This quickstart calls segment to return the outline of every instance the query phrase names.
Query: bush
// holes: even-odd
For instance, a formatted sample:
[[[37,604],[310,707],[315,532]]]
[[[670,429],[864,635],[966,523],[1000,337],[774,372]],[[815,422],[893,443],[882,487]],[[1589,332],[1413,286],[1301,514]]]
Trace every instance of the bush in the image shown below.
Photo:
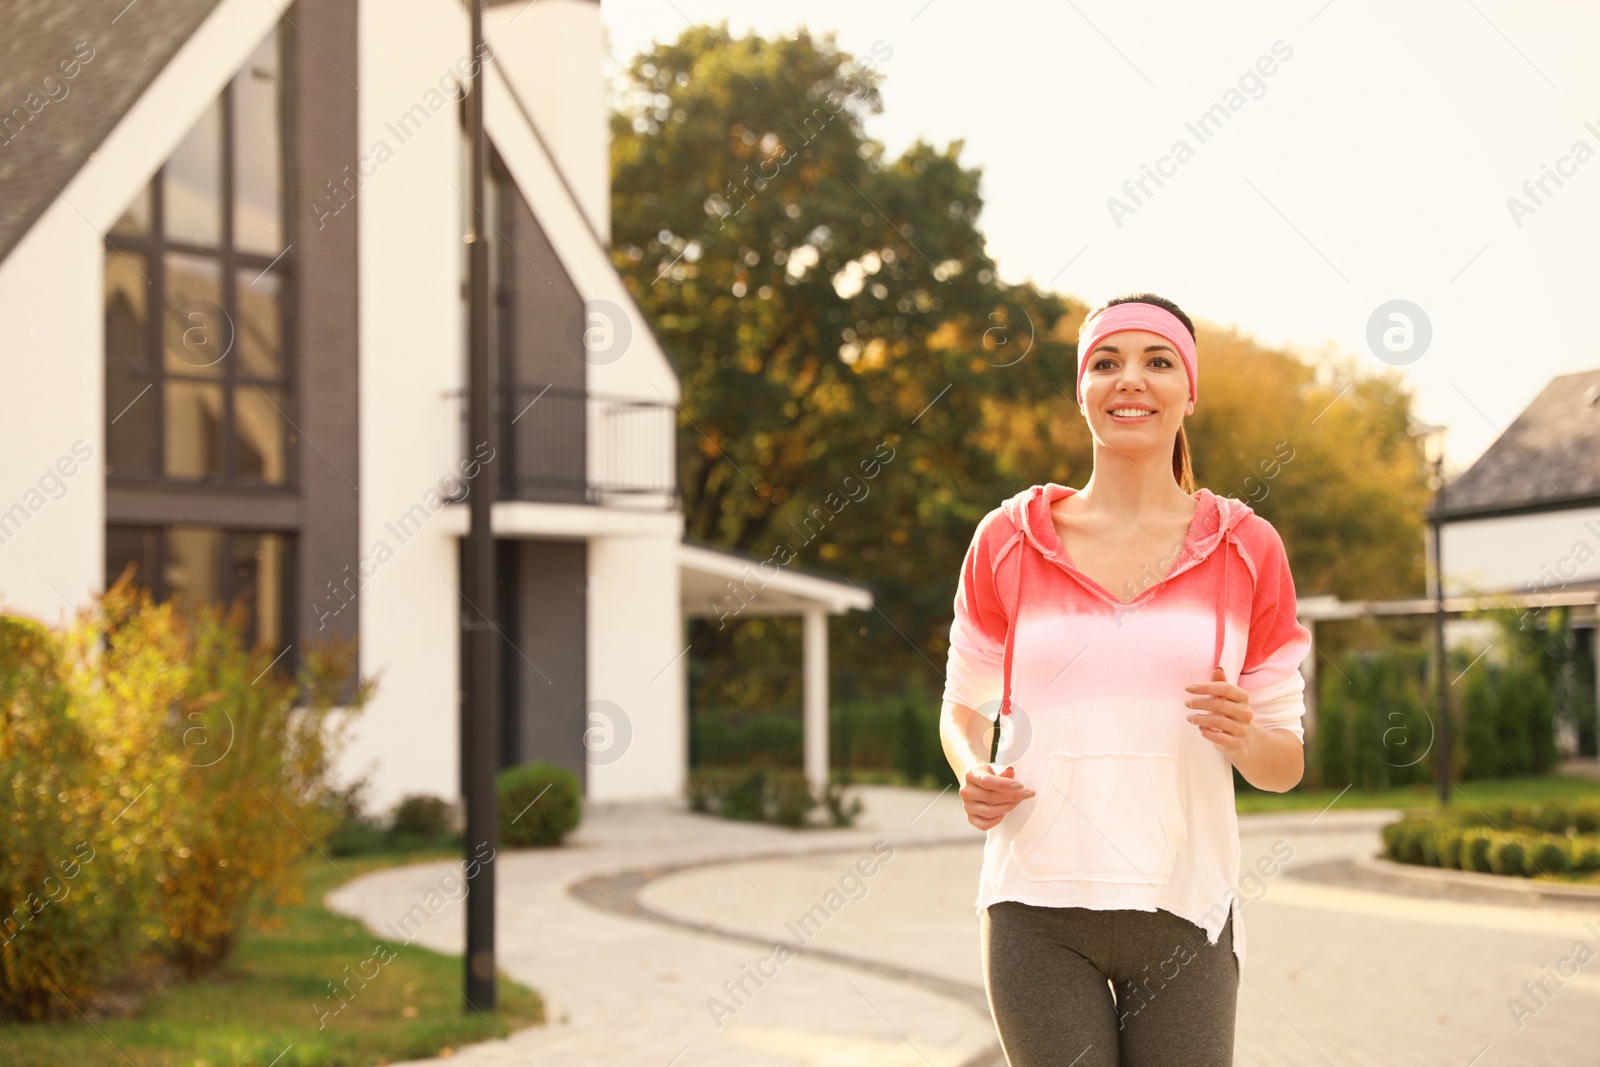
[[[820,793],[811,786],[802,772],[759,764],[745,768],[697,768],[690,773],[687,790],[692,810],[738,821],[765,822],[797,828],[809,825],[811,812],[820,806],[825,807],[832,826],[850,826],[863,809],[860,797],[852,795],[845,803],[845,785],[833,781]]]
[[[1600,840],[1577,838],[1570,841],[1569,846],[1571,856],[1569,869],[1576,872],[1591,872],[1600,871]]]
[[[1500,835],[1498,840],[1494,841],[1489,850],[1490,869],[1495,874],[1520,876],[1532,873],[1527,866],[1527,856],[1523,843],[1511,835]]]
[[[766,815],[766,795],[767,769],[763,766],[757,766],[742,773],[736,773],[727,777],[725,789],[721,796],[720,813],[724,818],[741,821],[761,821]]]
[[[402,798],[395,807],[391,819],[391,828],[394,833],[426,841],[448,838],[456,831],[454,808],[448,801],[436,796],[421,794],[413,794]]]
[[[579,825],[582,815],[582,795],[577,776],[567,769],[548,762],[535,762],[502,770],[496,780],[499,837],[502,844],[511,847],[538,847],[557,846]]]
[[[333,857],[387,851],[390,835],[380,819],[368,813],[367,795],[370,789],[370,781],[363,776],[342,789],[330,789],[325,801],[329,821],[332,825],[325,848]]]
[[[124,576],[58,636],[31,620],[0,618],[0,766],[8,792],[0,802],[0,900],[6,943],[0,950],[0,1017],[41,1018],[86,994],[137,951],[153,949],[171,957],[191,977],[225,960],[248,923],[263,920],[298,889],[296,861],[326,837],[340,807],[327,779],[343,732],[329,719],[335,700],[351,680],[354,646],[336,641],[305,649],[300,686],[271,671],[278,649],[245,647],[245,603],[180,612],[172,603],[156,604]],[[355,686],[349,709],[356,712],[371,694],[370,682]]]
[[[1567,844],[1552,835],[1537,843],[1529,853],[1534,869],[1533,873],[1541,873],[1548,874],[1565,872],[1570,869],[1571,858]]]
[[[1382,828],[1384,852],[1391,860],[1488,873],[1525,877],[1600,870],[1600,835],[1580,832],[1579,826],[1593,825],[1594,801],[1565,804],[1502,803],[1481,805],[1439,813],[1411,812]]]
[[[1492,873],[1489,856],[1491,847],[1493,843],[1489,833],[1481,831],[1469,831],[1464,843],[1462,852],[1465,861],[1463,868],[1482,873]]]
[[[138,900],[131,889],[141,883],[144,835],[127,833],[138,824],[116,818],[126,802],[119,794],[118,759],[101,750],[73,695],[69,668],[57,636],[33,620],[0,616],[0,783],[0,940],[0,1019],[36,1019],[69,1012],[54,990],[78,1004],[106,969],[121,961],[139,918]]]
[[[249,924],[264,919],[274,907],[298,899],[297,862],[336,827],[330,774],[349,719],[335,713],[341,710],[359,711],[371,695],[370,685],[358,685],[346,709],[336,705],[354,673],[355,644],[336,637],[302,650],[303,664],[298,681],[270,670],[278,649],[245,646],[246,604],[237,601],[227,608],[208,604],[190,616],[190,670],[184,706],[187,725],[180,736],[182,770],[161,817],[166,831],[157,881],[162,891],[159,907],[163,948],[190,978],[208,972],[228,957]]]
[[[1440,866],[1452,869],[1462,869],[1463,848],[1468,832],[1459,828],[1447,828],[1441,831],[1441,843],[1438,850],[1440,861]]]

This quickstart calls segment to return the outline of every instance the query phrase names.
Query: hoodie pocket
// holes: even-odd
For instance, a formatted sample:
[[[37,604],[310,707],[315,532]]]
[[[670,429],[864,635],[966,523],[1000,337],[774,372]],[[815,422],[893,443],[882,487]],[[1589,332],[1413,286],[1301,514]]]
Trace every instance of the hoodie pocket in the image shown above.
[[[1074,755],[1052,753],[1043,785],[1038,790],[1039,804],[1010,846],[1021,873],[1031,880],[1082,880],[1143,884],[1166,884],[1187,831],[1178,788],[1176,756],[1165,754],[1108,754]]]

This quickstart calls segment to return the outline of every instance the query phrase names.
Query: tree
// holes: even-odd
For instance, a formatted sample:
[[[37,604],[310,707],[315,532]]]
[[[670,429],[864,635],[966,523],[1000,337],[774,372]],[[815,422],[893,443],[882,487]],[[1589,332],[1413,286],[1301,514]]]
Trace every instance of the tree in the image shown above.
[[[816,564],[874,589],[878,612],[833,621],[834,655],[861,690],[900,692],[910,670],[941,678],[957,571],[977,521],[1005,497],[1035,482],[1087,479],[1093,454],[1089,434],[1072,401],[1077,327],[1087,309],[1058,295],[1000,281],[980,229],[982,168],[962,165],[960,139],[941,149],[918,140],[895,159],[864,131],[865,118],[881,110],[879,66],[894,54],[879,42],[860,60],[802,29],[790,38],[733,37],[725,25],[694,27],[632,59],[612,129],[613,260],[682,379],[679,458],[687,537],[755,555],[779,566]],[[1303,577],[1326,589],[1350,566],[1349,547],[1376,537],[1363,578],[1391,583],[1419,574],[1420,525],[1405,520],[1412,498],[1386,490],[1384,480],[1415,461],[1415,449],[1396,451],[1393,405],[1372,407],[1386,385],[1361,382],[1311,425],[1337,391],[1304,362],[1207,328],[1201,334],[1210,397],[1188,426],[1201,481],[1249,501],[1246,477],[1271,487],[1257,508],[1281,525],[1292,551],[1315,561]],[[721,704],[798,706],[798,627],[790,620],[740,620],[741,598],[729,595],[722,616],[695,627],[696,691]],[[1295,451],[1292,476],[1260,477],[1286,437]],[[752,659],[795,665],[778,676],[736,669]]]

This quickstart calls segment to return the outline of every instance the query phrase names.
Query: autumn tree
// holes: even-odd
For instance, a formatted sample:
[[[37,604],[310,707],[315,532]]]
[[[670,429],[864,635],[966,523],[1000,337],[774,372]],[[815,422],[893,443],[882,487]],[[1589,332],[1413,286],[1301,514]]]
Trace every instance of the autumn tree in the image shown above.
[[[915,676],[925,692],[940,688],[958,566],[978,520],[1005,497],[1037,481],[1083,485],[1092,462],[1092,442],[1072,401],[1080,302],[1000,280],[979,226],[982,170],[961,163],[962,141],[939,148],[918,140],[894,158],[864,130],[894,50],[879,42],[860,58],[839,50],[832,36],[734,37],[725,25],[693,27],[631,59],[612,129],[613,258],[682,381],[679,458],[687,537],[790,566],[821,566],[875,592],[876,611],[832,620],[832,658],[853,690],[899,691]],[[1359,380],[1348,389],[1301,359],[1204,326],[1200,345],[1209,396],[1187,423],[1200,483],[1251,502],[1283,531],[1304,590],[1387,596],[1420,584],[1419,465],[1403,426],[1407,400],[1394,382]],[[702,703],[755,708],[798,705],[798,627],[794,620],[699,622],[693,632],[696,691]],[[1281,440],[1295,451],[1268,479],[1262,464],[1286,454]],[[778,663],[774,676],[752,668]]]

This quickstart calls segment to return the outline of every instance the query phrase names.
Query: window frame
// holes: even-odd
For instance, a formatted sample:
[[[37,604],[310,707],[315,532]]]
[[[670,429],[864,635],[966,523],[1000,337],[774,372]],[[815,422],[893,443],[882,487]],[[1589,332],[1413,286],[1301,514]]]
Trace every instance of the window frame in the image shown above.
[[[273,27],[278,55],[276,115],[279,150],[278,208],[283,248],[275,255],[244,250],[235,245],[237,127],[234,86],[249,63],[237,70],[215,99],[221,106],[219,177],[220,241],[215,248],[166,237],[165,160],[137,195],[149,197],[149,231],[143,234],[106,232],[105,255],[140,256],[146,285],[146,313],[142,331],[146,369],[137,376],[150,384],[149,395],[138,401],[155,403],[154,473],[120,471],[109,451],[111,419],[121,414],[106,410],[108,482],[116,486],[214,489],[282,496],[300,491],[300,433],[297,427],[299,385],[295,334],[297,288],[290,205],[293,192],[293,138],[290,82],[293,76],[291,41],[281,22]],[[171,371],[166,367],[165,334],[169,314],[166,269],[168,255],[193,256],[217,264],[222,311],[231,325],[232,345],[216,376]],[[214,475],[191,477],[168,474],[166,385],[171,381],[215,385],[222,390],[220,470]],[[254,387],[280,390],[284,435],[284,478],[277,483],[244,478],[240,474],[236,389]],[[278,378],[245,373],[240,355],[239,274],[264,274],[270,267],[277,282]],[[109,400],[109,353],[102,352],[103,386]]]
[[[221,593],[216,602],[228,606],[239,594],[229,573],[234,538],[273,535],[282,540],[282,572],[279,577],[281,588],[277,608],[282,621],[278,641],[290,647],[284,661],[291,672],[297,671],[301,661],[299,645],[299,590],[296,578],[300,547],[298,530],[248,527],[187,522],[114,522],[108,524],[105,557],[102,561],[104,588],[109,589],[121,573],[110,574],[110,535],[114,531],[155,535],[152,559],[153,573],[136,572],[134,583],[148,590],[155,603],[165,603],[173,593],[166,579],[167,566],[172,557],[170,538],[174,528],[216,531],[221,537],[220,551],[216,563],[217,571],[209,577]],[[250,624],[253,631],[259,615],[252,614]],[[251,635],[259,645],[263,637],[256,632]],[[283,650],[279,645],[273,645],[275,652]]]

